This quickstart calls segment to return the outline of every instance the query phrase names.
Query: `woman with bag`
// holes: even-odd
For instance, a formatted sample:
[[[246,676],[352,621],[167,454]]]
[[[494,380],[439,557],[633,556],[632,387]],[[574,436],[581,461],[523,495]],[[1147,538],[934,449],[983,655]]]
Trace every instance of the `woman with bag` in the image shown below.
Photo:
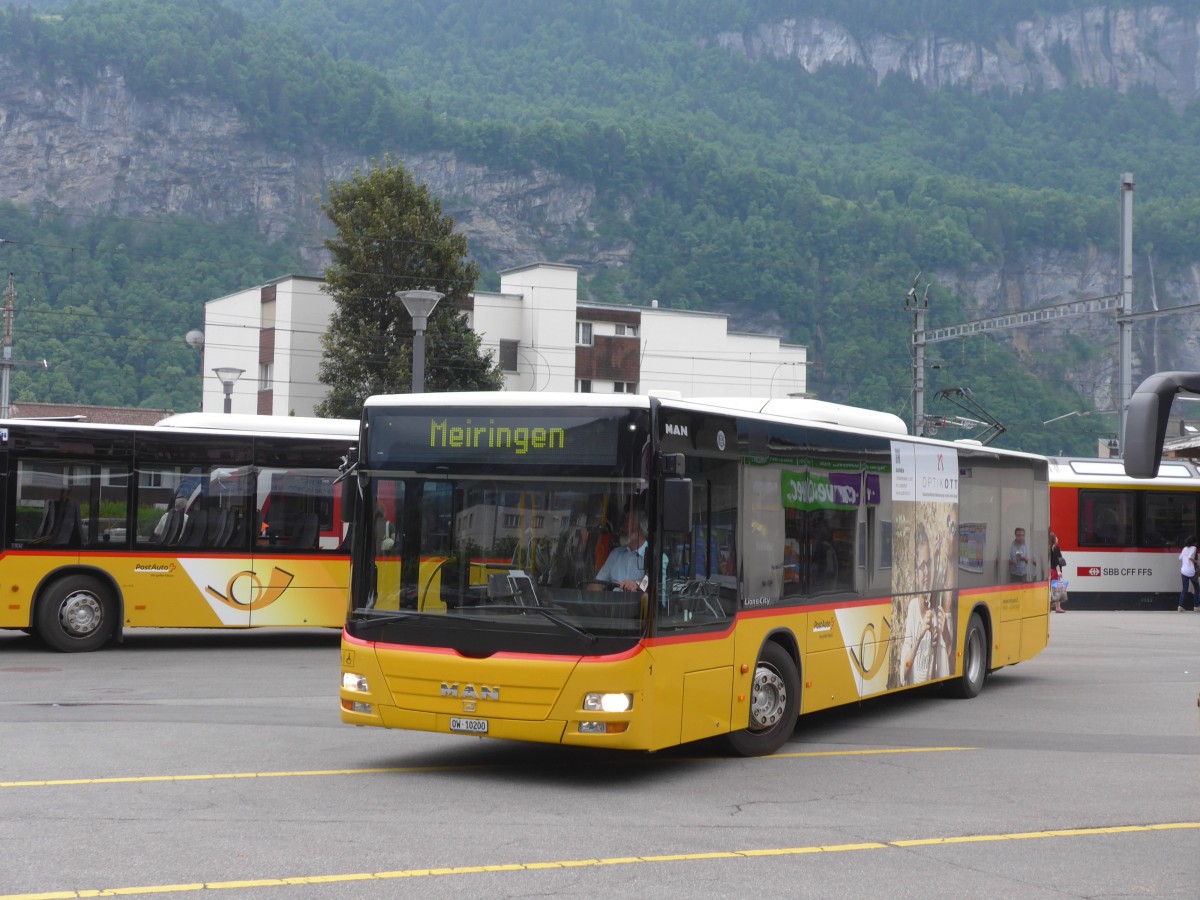
[[[1066,582],[1062,579],[1065,572],[1066,562],[1060,550],[1058,538],[1054,532],[1049,531],[1049,551],[1048,555],[1051,583],[1050,598],[1055,613],[1064,613],[1063,605],[1067,600]]]

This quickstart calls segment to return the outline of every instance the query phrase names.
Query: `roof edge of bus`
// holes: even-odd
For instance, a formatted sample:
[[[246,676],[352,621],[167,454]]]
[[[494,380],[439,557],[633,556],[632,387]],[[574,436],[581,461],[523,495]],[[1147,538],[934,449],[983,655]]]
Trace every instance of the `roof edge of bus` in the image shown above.
[[[647,409],[651,400],[647,395],[619,393],[608,394],[542,391],[538,392],[503,391],[464,391],[458,392],[377,395],[366,398],[365,407],[397,406],[416,407],[456,405],[469,406],[570,406],[613,407]]]
[[[553,406],[572,405],[596,407],[646,408],[652,398],[671,404],[692,404],[714,410],[758,413],[794,421],[849,427],[867,431],[907,435],[908,431],[903,419],[894,414],[806,398],[700,397],[681,397],[677,392],[653,391],[646,395],[617,393],[603,394],[564,392],[531,392],[502,391],[498,392],[455,392],[415,394],[377,395],[367,399],[365,407],[396,406],[414,407],[456,405],[503,406]]]
[[[771,415],[793,420],[855,428],[870,431],[908,435],[907,426],[901,417],[891,413],[851,406],[809,398],[791,398],[704,397],[688,399],[692,402],[725,409]]]
[[[205,413],[193,412],[171,415],[157,422],[154,427],[215,431],[257,432],[262,433],[358,436],[359,420],[310,417]]]

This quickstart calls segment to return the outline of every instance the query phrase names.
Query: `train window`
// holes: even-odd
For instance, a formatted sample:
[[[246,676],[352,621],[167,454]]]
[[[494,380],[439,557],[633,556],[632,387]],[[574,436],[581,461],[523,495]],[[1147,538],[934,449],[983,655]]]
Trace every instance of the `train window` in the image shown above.
[[[1145,547],[1181,547],[1183,538],[1197,532],[1197,501],[1195,492],[1179,492],[1149,491],[1144,494],[1143,513],[1141,521],[1142,531],[1139,544]]]
[[[1133,491],[1091,490],[1079,490],[1079,532],[1078,539],[1080,547],[1134,547],[1134,526],[1136,521],[1137,493]]]

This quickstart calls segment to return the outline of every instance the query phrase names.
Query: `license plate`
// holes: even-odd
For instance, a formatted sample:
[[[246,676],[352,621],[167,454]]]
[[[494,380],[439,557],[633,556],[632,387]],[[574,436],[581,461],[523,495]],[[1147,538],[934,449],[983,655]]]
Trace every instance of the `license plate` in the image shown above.
[[[450,718],[450,730],[456,732],[462,732],[472,734],[488,734],[488,721],[483,719],[459,718]]]

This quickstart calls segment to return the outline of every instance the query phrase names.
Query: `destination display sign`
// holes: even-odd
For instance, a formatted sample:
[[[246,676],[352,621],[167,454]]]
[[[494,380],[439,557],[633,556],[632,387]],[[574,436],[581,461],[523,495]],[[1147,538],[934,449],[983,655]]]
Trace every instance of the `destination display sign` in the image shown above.
[[[447,411],[424,409],[404,412],[382,412],[371,417],[368,432],[370,464],[374,466],[426,468],[429,464],[454,465],[555,466],[612,466],[616,463],[619,432],[625,414],[580,415],[577,411],[559,414],[546,410],[521,411],[480,409]]]

